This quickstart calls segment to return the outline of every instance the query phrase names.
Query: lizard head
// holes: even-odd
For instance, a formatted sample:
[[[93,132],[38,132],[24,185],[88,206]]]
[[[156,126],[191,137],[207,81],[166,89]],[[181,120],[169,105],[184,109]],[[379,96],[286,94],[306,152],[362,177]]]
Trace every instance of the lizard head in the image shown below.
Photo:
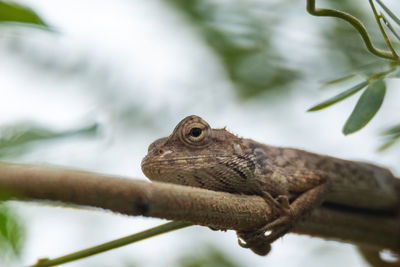
[[[206,121],[194,114],[183,119],[175,128],[170,136],[158,139],[149,146],[148,153],[142,161],[141,167],[145,175],[151,180],[200,187],[215,190],[236,192],[240,192],[241,185],[247,182],[246,180],[253,177],[256,165],[254,156],[246,150],[248,150],[244,144],[242,139],[232,134],[225,129],[212,129]]]

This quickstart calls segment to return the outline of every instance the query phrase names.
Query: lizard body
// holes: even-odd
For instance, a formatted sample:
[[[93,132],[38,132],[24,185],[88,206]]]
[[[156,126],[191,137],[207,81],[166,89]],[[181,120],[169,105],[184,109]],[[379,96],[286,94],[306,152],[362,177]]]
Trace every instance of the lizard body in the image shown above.
[[[204,188],[212,190],[251,195],[261,195],[270,205],[278,210],[281,216],[261,229],[249,232],[238,232],[238,236],[246,242],[239,242],[242,246],[251,248],[257,254],[264,255],[269,252],[271,243],[289,231],[292,225],[323,202],[373,212],[386,212],[392,214],[398,214],[400,202],[400,181],[393,176],[389,170],[368,163],[344,160],[328,156],[320,155],[297,149],[275,147],[262,144],[252,140],[238,137],[232,134],[225,129],[212,129],[202,118],[193,115],[185,118],[177,125],[170,136],[158,139],[149,146],[148,153],[142,162],[142,169],[145,175],[152,180]],[[269,235],[265,236],[265,231],[272,231]]]

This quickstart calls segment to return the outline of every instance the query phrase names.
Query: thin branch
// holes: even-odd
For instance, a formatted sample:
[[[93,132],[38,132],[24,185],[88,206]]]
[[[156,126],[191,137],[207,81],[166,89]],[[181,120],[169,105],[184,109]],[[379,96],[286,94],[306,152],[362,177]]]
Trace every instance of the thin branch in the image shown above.
[[[0,163],[0,188],[8,193],[12,192],[14,196],[26,200],[47,200],[106,209],[128,215],[141,215],[168,219],[206,226],[216,229],[225,229],[248,230],[257,228],[274,219],[275,215],[271,209],[261,197],[254,196],[238,195],[185,186],[160,183],[153,183],[87,172],[27,165]],[[394,217],[358,213],[354,211],[336,210],[323,207],[316,210],[305,220],[297,224],[293,232],[337,240],[380,249],[385,248],[400,252],[400,232],[398,220]]]
[[[400,19],[386,6],[383,2],[379,0],[375,0],[382,8],[392,19],[393,20],[400,26]]]
[[[399,42],[400,41],[400,37],[399,35],[394,28],[390,23],[388,19],[383,15],[385,14],[381,14],[381,17],[387,27],[392,33],[396,38]]]
[[[318,16],[336,17],[344,20],[351,24],[360,34],[368,50],[376,56],[400,62],[400,58],[396,55],[394,55],[390,52],[376,48],[372,43],[371,39],[365,27],[360,20],[353,16],[347,13],[341,11],[330,9],[315,8],[315,0],[307,0],[307,10],[311,15]]]
[[[187,223],[177,222],[174,221],[155,227],[149,229],[138,233],[108,242],[89,248],[65,255],[57,258],[52,259],[42,258],[44,259],[39,259],[37,263],[30,267],[45,267],[54,266],[66,263],[87,257],[120,247],[134,243],[157,235],[166,233],[175,230],[183,228],[192,225]]]
[[[374,16],[376,20],[382,35],[393,56],[394,57],[398,58],[398,56],[395,51],[389,39],[389,38],[384,30],[383,25],[382,27],[381,21],[382,15],[380,15],[378,14],[374,4],[373,1],[374,0],[369,0],[370,5],[372,10],[373,10]]]

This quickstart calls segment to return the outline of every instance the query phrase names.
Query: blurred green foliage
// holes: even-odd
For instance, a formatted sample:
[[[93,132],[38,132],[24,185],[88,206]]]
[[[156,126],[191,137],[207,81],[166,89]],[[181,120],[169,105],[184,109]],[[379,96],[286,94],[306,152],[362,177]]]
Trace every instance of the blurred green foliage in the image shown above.
[[[399,141],[400,141],[400,124],[395,126],[394,126],[384,131],[381,135],[382,135],[384,139],[384,143],[380,146],[379,151],[381,151],[385,150],[393,145]]]
[[[0,23],[9,22],[27,23],[42,26],[47,26],[45,23],[34,11],[27,7],[16,3],[0,1]]]
[[[279,16],[280,10],[286,3],[275,4],[250,1],[240,1],[236,0],[228,1],[196,0],[192,1],[180,0],[167,1],[185,15],[190,23],[196,28],[207,44],[219,58],[227,73],[229,78],[235,86],[234,88],[242,99],[254,98],[259,96],[266,91],[286,88],[292,83],[301,77],[301,71],[289,66],[273,42],[276,33],[274,29],[283,18]]]
[[[223,2],[208,0],[185,1],[181,0],[169,0],[168,2],[185,16],[220,59],[228,75],[240,97],[244,99],[259,97],[262,93],[275,89],[280,89],[289,87],[302,76],[302,69],[289,67],[290,64],[273,43],[279,37],[279,31],[275,31],[285,18],[278,14],[284,14],[294,2],[290,1],[283,1],[278,4],[272,3],[263,3],[259,1],[238,1],[232,0]],[[384,95],[384,90],[378,90],[379,96],[378,101],[371,101],[370,92],[378,88],[386,88],[384,81],[387,75],[394,72],[398,68],[398,64],[377,57],[369,53],[365,47],[358,33],[348,22],[337,18],[324,21],[320,29],[324,38],[325,46],[324,52],[329,61],[330,67],[341,71],[346,70],[350,73],[346,77],[360,76],[364,77],[365,81],[313,107],[308,111],[315,111],[325,108],[343,100],[366,88],[366,89],[343,128],[343,134],[349,134],[358,131],[368,123],[380,108]],[[372,10],[365,1],[356,0],[354,1],[317,1],[319,6],[335,9],[348,13],[356,17],[364,23],[375,45],[385,48],[386,44],[376,24]],[[397,17],[379,0],[378,3],[396,24]],[[376,87],[372,85],[378,74],[382,80],[381,87]],[[389,68],[390,72],[382,74],[383,70]],[[342,78],[331,83],[339,83]],[[391,25],[387,19],[387,26]]]
[[[61,131],[55,131],[42,127],[28,123],[20,123],[22,124],[6,125],[2,125],[0,128],[0,158],[4,158],[16,156],[20,156],[31,151],[33,143],[38,143],[52,139],[69,137],[77,135],[93,135],[97,133],[98,125],[94,124],[77,129]],[[3,202],[0,205],[0,258],[5,261],[19,256],[24,242],[24,227],[20,218],[11,210],[10,206]],[[1,192],[0,197],[0,201],[8,200],[13,195],[9,192]]]
[[[238,267],[242,266],[235,260],[230,259],[226,254],[217,248],[211,245],[205,245],[202,249],[189,253],[182,255],[180,259],[178,259],[176,266],[183,267]]]
[[[32,124],[26,123],[19,123],[21,124],[8,125],[4,125],[0,126],[0,158],[12,156],[21,155],[25,153],[30,151],[32,144],[36,142],[59,138],[69,137],[77,135],[95,135],[98,131],[99,125],[96,123],[77,129],[61,131],[54,131],[47,128]]]
[[[0,203],[0,258],[4,260],[8,258],[17,257],[20,255],[25,237],[25,233],[24,228],[19,217],[12,210],[9,206],[3,203]]]

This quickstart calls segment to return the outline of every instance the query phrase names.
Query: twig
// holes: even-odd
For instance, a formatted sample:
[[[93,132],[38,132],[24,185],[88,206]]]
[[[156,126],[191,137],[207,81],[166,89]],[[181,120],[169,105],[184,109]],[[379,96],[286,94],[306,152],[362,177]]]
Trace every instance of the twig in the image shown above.
[[[372,9],[376,20],[382,35],[383,36],[386,43],[389,48],[390,49],[393,56],[394,57],[398,58],[398,56],[395,51],[385,31],[384,30],[382,25],[381,22],[382,15],[380,15],[378,14],[374,4],[373,5],[373,0],[369,0],[369,1],[371,8]]]
[[[396,61],[396,62],[400,62],[400,58],[396,55],[391,52],[375,48],[371,41],[370,37],[365,27],[360,20],[353,16],[347,13],[341,11],[330,9],[315,8],[315,0],[307,0],[307,10],[311,15],[318,16],[336,17],[344,20],[351,24],[360,34],[368,50],[376,56]]]
[[[381,17],[385,24],[392,33],[397,39],[399,41],[400,41],[400,37],[398,33],[396,32],[394,28],[390,23],[388,19],[382,14],[381,13]]]
[[[391,11],[383,2],[379,0],[375,0],[389,16],[400,26],[400,19],[392,12]]]
[[[54,266],[66,263],[87,257],[130,244],[152,237],[157,235],[166,233],[175,230],[183,228],[191,225],[191,224],[179,222],[171,222],[164,224],[144,231],[128,236],[95,246],[87,249],[82,250],[59,257],[52,259],[39,259],[37,263],[30,267],[45,267]]]

